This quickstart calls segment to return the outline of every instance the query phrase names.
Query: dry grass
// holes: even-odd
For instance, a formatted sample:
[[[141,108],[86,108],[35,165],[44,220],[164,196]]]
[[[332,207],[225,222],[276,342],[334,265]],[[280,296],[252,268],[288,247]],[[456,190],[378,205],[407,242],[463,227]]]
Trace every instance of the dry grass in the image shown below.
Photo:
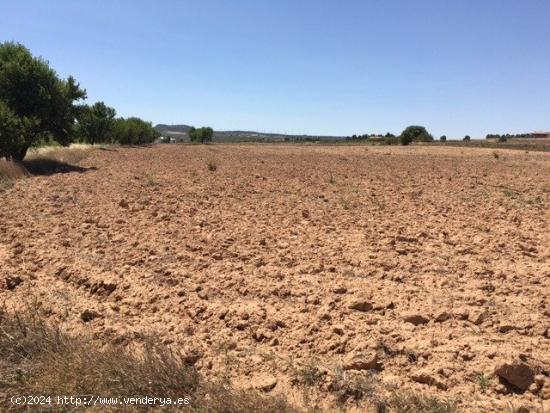
[[[93,149],[90,145],[72,145],[69,147],[45,147],[30,150],[28,155],[21,164],[10,162],[0,159],[0,190],[5,190],[11,188],[17,180],[34,175],[50,175],[55,173],[76,172],[84,172],[86,169],[77,165],[89,155]]]
[[[68,147],[61,147],[55,146],[43,147],[30,150],[26,158],[29,161],[40,159],[47,159],[70,164],[77,164],[88,156],[92,150],[100,148],[102,146],[94,146],[83,144],[73,144]]]
[[[177,354],[150,342],[140,351],[125,350],[109,345],[101,346],[89,337],[73,337],[45,323],[35,309],[24,315],[9,315],[4,312],[0,313],[0,411],[28,411],[25,406],[13,406],[9,399],[13,395],[29,394],[38,395],[95,395],[103,397],[123,397],[142,396],[180,398],[189,397],[191,403],[182,410],[181,405],[176,411],[211,412],[293,412],[297,411],[281,398],[266,396],[254,391],[237,391],[224,385],[205,380]],[[144,411],[142,406],[127,406],[123,409],[118,406],[110,411]],[[75,406],[56,406],[52,411],[73,411]],[[94,411],[109,411],[104,405]],[[157,407],[156,410],[171,411],[165,407]]]
[[[398,413],[453,413],[457,411],[457,407],[455,402],[451,400],[442,400],[432,396],[425,395],[421,393],[411,392],[396,392],[389,400],[390,411]]]
[[[4,160],[0,160],[0,190],[8,189],[13,186],[14,182],[19,179],[29,176],[29,172],[21,165],[12,162],[8,162]]]

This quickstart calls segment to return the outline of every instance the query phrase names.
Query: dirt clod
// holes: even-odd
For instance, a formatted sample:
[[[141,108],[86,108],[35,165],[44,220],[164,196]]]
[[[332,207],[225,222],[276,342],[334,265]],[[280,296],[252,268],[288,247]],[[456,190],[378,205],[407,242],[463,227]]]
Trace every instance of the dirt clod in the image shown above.
[[[524,391],[528,389],[535,379],[535,372],[528,364],[521,362],[514,362],[512,363],[505,363],[496,367],[495,374],[506,382],[514,386],[519,390]]]

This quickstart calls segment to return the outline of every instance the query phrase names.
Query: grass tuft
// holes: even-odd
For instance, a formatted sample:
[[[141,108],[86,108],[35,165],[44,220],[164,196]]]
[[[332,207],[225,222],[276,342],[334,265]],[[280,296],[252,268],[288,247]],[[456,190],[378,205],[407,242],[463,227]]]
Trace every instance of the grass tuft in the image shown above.
[[[457,411],[456,405],[453,401],[447,400],[442,400],[433,396],[425,395],[421,393],[411,392],[395,392],[388,401],[388,405],[391,407],[391,411],[395,411],[397,413],[453,413]]]
[[[29,176],[29,172],[21,165],[16,163],[0,160],[0,190],[7,190],[13,186],[16,180],[24,178]]]

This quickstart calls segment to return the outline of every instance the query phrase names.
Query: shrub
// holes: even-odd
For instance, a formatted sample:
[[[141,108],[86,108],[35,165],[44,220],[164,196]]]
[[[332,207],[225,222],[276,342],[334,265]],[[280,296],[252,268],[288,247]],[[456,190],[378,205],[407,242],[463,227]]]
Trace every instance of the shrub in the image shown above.
[[[440,137],[440,142],[446,142],[447,138],[444,134],[443,136]]]
[[[413,142],[428,142],[433,141],[433,135],[429,134],[425,127],[416,125],[413,125],[408,127],[403,131],[399,137],[399,143],[402,145],[407,145]]]
[[[160,136],[160,133],[154,129],[151,123],[136,117],[132,117],[128,118],[118,118],[114,120],[112,132],[112,140],[117,143],[124,145],[137,145],[151,143]]]
[[[23,45],[11,42],[0,43],[0,157],[4,157],[9,160],[21,161],[25,156],[29,148],[34,145],[42,139],[53,139],[64,146],[70,144],[73,138],[73,128],[77,110],[74,102],[86,97],[86,93],[70,75],[66,80],[59,78],[57,74],[45,60],[33,56]]]
[[[463,141],[469,142],[471,139],[472,138],[468,135],[466,135],[463,139]]]

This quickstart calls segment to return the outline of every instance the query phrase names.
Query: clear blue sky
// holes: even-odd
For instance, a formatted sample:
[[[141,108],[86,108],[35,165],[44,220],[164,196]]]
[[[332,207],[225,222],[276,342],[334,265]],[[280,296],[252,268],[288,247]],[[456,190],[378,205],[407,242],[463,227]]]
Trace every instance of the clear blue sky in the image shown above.
[[[123,116],[136,115],[156,123],[182,123],[212,126],[218,130],[243,129],[289,133],[336,134],[400,131],[408,124],[423,124],[436,136],[463,137],[466,133],[479,138],[490,132],[519,132],[550,128],[550,0],[332,0],[254,0],[198,1],[2,0],[0,4],[0,40],[14,40],[25,44],[34,54],[44,56],[62,76],[73,74],[88,91],[89,101],[104,100]]]

